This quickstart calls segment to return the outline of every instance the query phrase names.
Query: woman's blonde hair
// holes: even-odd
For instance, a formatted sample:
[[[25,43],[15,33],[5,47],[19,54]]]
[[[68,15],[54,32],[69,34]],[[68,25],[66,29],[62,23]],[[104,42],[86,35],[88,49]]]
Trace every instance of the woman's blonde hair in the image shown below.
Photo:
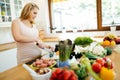
[[[32,10],[35,8],[39,9],[39,7],[34,3],[30,3],[32,2],[28,3],[24,6],[24,7],[21,13],[20,17],[23,21],[23,19],[28,19],[30,16],[31,9]]]

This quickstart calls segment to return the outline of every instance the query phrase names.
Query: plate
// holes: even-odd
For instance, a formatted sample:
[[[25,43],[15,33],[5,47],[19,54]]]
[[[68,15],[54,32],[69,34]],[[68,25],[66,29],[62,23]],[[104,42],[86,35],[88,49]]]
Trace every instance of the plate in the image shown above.
[[[57,67],[57,60],[55,59],[41,59],[37,58],[39,59],[35,59],[25,64],[27,65],[33,70],[35,70],[41,68],[50,68]],[[42,62],[41,63],[41,61],[42,61]]]

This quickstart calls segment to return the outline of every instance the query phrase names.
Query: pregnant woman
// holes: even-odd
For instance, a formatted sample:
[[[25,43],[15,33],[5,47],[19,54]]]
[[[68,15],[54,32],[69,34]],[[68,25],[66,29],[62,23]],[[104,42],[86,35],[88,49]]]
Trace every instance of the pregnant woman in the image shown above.
[[[24,7],[21,13],[20,17],[12,21],[12,32],[15,42],[16,40],[17,48],[17,60],[18,64],[24,63],[31,60],[36,57],[40,56],[41,54],[41,49],[39,48],[48,48],[52,50],[54,48],[49,46],[47,45],[46,45],[43,43],[42,42],[39,37],[39,33],[35,26],[34,21],[34,20],[36,17],[38,13],[39,9],[39,7],[34,3],[27,3]]]

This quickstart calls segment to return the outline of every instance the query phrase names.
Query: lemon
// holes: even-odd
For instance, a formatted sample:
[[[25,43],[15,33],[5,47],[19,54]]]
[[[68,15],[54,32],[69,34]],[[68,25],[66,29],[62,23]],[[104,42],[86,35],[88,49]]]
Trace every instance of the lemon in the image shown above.
[[[115,41],[111,41],[110,44],[111,46],[115,46],[116,44],[116,42]]]
[[[103,42],[99,42],[100,45],[103,45]]]
[[[5,14],[4,10],[3,12],[2,10],[1,15],[4,16]]]

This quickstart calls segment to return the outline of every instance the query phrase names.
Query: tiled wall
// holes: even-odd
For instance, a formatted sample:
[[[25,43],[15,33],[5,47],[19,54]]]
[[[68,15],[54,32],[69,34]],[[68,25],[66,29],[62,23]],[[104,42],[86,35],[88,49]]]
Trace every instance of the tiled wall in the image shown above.
[[[9,27],[0,27],[0,44],[11,42],[15,41],[14,40],[11,33],[11,28]]]

